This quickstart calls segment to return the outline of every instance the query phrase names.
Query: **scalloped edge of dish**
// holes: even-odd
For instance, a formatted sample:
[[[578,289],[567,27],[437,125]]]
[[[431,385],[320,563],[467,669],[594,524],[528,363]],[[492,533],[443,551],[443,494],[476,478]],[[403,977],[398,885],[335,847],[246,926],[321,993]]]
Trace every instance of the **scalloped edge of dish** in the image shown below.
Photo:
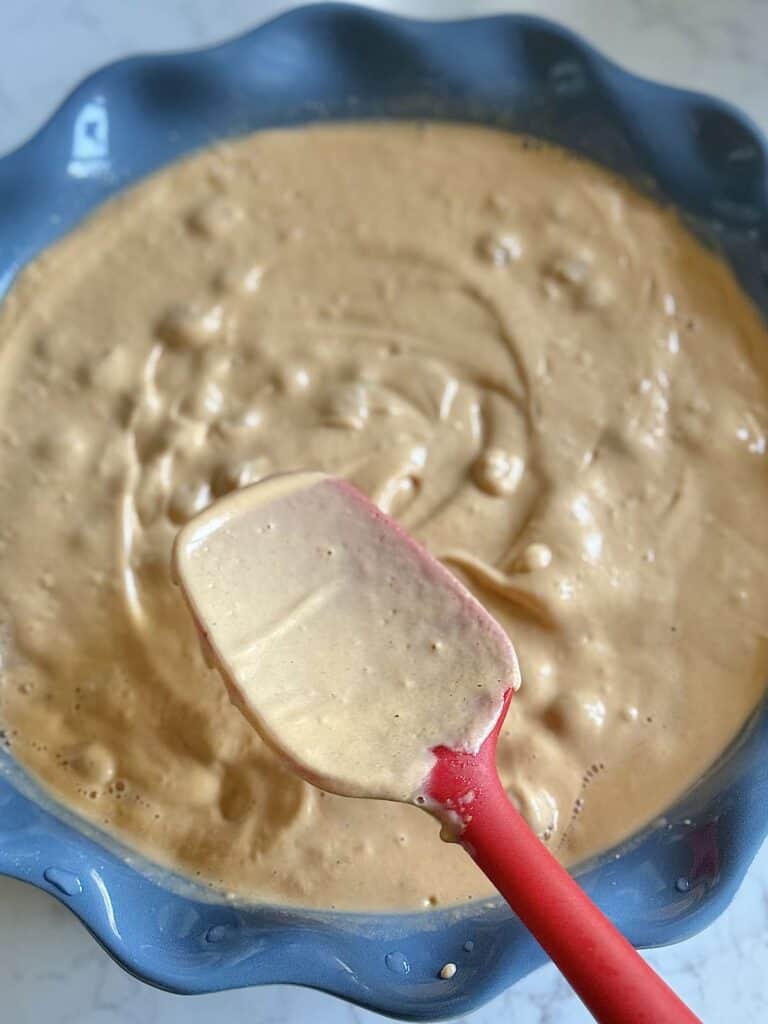
[[[607,124],[622,124],[600,161],[646,188],[678,204],[693,228],[721,250],[765,315],[768,307],[768,152],[759,131],[741,112],[719,100],[647,81],[622,70],[571,31],[544,19],[514,14],[444,22],[418,21],[339,3],[296,8],[231,40],[204,49],[123,59],[85,78],[27,143],[0,159],[0,235],[0,297],[20,267],[116,191],[180,156],[222,138],[269,126],[323,119],[408,116],[473,120],[537,133],[594,158],[594,148],[583,140],[600,125],[583,124],[566,140],[548,121],[543,104],[539,121],[527,126],[505,104],[527,74],[557,104],[577,103],[586,88]],[[312,986],[379,1012],[407,1019],[435,1019],[467,1013],[544,961],[542,953],[505,909],[494,901],[414,915],[350,914],[240,905],[176,891],[154,880],[170,873],[152,869],[89,829],[79,830],[73,816],[50,810],[30,780],[20,789],[8,758],[0,767],[0,872],[29,882],[56,896],[78,916],[110,954],[130,972],[158,987],[188,993],[280,982]],[[763,707],[722,761],[661,821],[579,873],[584,885],[638,946],[660,945],[686,938],[707,925],[728,905],[768,829],[768,708]],[[83,111],[102,105],[108,116],[141,125],[142,137],[118,157],[95,152],[77,170],[72,146]],[[291,59],[317,85],[318,71],[342,86],[339,103],[282,99]],[[215,111],[239,100],[254,104],[220,133]],[[396,55],[412,62],[418,87],[398,92]],[[535,61],[528,37],[563,55],[550,67]],[[709,161],[692,157],[709,117],[716,128],[703,147]],[[274,70],[273,93],[254,70],[257,56]],[[182,84],[189,90],[182,103],[163,106],[164,92]],[[459,971],[450,983],[436,977],[446,960],[458,961]],[[637,884],[643,864],[658,873],[650,887]],[[717,141],[719,129],[731,135],[722,155]],[[384,91],[368,96],[371,80]]]

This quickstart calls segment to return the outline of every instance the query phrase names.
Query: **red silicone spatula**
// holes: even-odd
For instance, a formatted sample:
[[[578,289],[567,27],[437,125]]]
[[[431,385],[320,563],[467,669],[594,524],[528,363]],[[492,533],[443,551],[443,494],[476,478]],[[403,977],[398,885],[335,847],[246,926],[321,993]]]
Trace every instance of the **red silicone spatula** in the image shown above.
[[[435,750],[436,762],[424,789],[429,800],[456,816],[457,839],[491,881],[555,963],[598,1022],[609,1024],[688,1024],[699,1020],[643,959],[539,840],[508,798],[498,776],[495,759],[497,738],[506,713],[507,703],[494,728],[476,755],[440,747]]]
[[[501,629],[457,579],[346,482],[305,472],[274,478],[219,501],[181,531],[175,546],[175,570],[199,629],[239,707],[264,737],[306,780],[341,795],[384,797],[418,803],[442,820],[445,832],[462,845],[555,962],[597,1020],[607,1024],[689,1024],[697,1019],[629,944],[538,839],[509,800],[495,769],[496,742],[519,676],[514,651]]]

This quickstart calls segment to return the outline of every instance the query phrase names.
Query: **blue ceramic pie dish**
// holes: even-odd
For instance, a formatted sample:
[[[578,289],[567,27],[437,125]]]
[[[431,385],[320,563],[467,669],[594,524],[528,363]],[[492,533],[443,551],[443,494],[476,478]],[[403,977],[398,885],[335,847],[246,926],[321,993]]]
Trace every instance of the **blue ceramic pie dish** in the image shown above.
[[[453,23],[419,23],[346,6],[322,5],[294,11],[233,41],[206,51],[129,59],[99,71],[78,87],[35,138],[0,161],[0,295],[21,266],[103,201],[149,172],[213,140],[271,126],[319,120],[406,117],[479,121],[539,135],[586,154],[679,208],[689,224],[731,263],[746,290],[768,316],[768,154],[757,130],[739,112],[716,100],[644,81],[619,69],[570,32],[537,18],[505,16]],[[507,910],[492,901],[417,915],[367,915],[232,904],[141,861],[48,801],[6,754],[0,756],[0,872],[30,882],[62,900],[124,968],[152,984],[188,994],[278,981],[313,986],[389,1015],[429,1021],[469,1012],[541,963],[544,955]],[[663,820],[583,870],[581,883],[637,946],[673,943],[704,928],[727,906],[768,829],[768,708],[763,707],[719,765]],[[452,980],[438,980],[439,967],[450,960],[460,968]]]

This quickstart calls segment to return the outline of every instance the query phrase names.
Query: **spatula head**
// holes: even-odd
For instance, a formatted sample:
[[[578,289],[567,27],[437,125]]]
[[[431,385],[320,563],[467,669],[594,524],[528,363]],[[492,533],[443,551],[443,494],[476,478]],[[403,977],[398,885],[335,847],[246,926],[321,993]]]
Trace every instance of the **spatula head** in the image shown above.
[[[292,473],[271,478],[220,500],[182,529],[174,549],[175,570],[191,611],[236,704],[267,741],[307,780],[334,793],[409,801],[418,797],[434,763],[436,746],[475,752],[496,724],[507,692],[520,684],[517,660],[509,638],[464,586],[388,517],[345,481],[315,473]]]

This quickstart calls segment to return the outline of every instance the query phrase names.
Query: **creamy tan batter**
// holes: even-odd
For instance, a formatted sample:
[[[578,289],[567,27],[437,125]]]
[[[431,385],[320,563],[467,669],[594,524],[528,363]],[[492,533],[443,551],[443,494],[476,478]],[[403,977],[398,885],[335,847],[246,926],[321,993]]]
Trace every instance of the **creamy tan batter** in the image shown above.
[[[514,637],[524,675],[498,748],[502,777],[534,828],[563,860],[573,862],[621,840],[663,809],[706,769],[739,729],[765,690],[768,610],[768,345],[765,329],[728,272],[666,213],[596,167],[503,134],[464,126],[376,125],[262,134],[198,156],[153,178],[108,207],[31,267],[8,298],[0,318],[0,602],[3,718],[12,751],[60,800],[158,860],[242,895],[305,905],[402,908],[463,900],[489,891],[468,857],[434,841],[435,824],[413,807],[324,796],[285,772],[233,707],[220,680],[201,660],[193,625],[169,576],[169,554],[177,528],[216,496],[278,469],[317,468],[349,477],[458,573]]]
[[[476,754],[501,715],[505,695],[520,685],[518,661],[508,636],[459,581],[346,481],[310,471],[275,475],[221,498],[181,530],[174,545],[173,568],[202,636],[203,645],[220,670],[234,702],[264,738],[303,778],[335,794],[422,803],[437,746]]]

